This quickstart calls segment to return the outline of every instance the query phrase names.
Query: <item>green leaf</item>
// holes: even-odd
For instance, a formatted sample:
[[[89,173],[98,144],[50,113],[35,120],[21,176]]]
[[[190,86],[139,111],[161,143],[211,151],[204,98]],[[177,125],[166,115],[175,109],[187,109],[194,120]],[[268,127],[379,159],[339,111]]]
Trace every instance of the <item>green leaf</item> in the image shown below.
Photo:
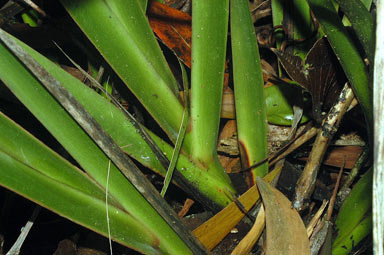
[[[239,145],[242,159],[243,167],[248,167],[257,163],[268,157],[267,138],[267,123],[264,90],[263,86],[264,84],[261,68],[260,59],[256,37],[249,9],[249,4],[247,0],[231,1],[231,29],[233,68],[235,96],[236,116]],[[268,164],[267,162],[252,170],[254,182],[257,176],[263,177],[268,171]]]
[[[188,80],[185,68],[183,63],[179,60],[179,64],[182,71],[183,82],[184,92],[184,98],[185,106],[184,108],[182,122],[181,122],[178,134],[176,141],[174,150],[173,150],[171,159],[165,176],[163,187],[160,194],[164,197],[165,194],[169,185],[179,157],[182,144],[184,139],[188,124],[189,114],[189,87]]]
[[[363,110],[367,124],[368,130],[372,134],[373,121],[372,98],[372,93],[367,69],[362,58],[359,53],[357,48],[342,23],[331,1],[332,0],[308,0],[312,10],[320,23],[334,52],[338,59],[346,75]]]
[[[267,107],[267,114],[268,122],[273,124],[280,125],[291,125],[294,117],[293,110],[293,105],[297,102],[298,98],[303,97],[302,91],[296,86],[292,84],[275,84],[264,89],[265,95],[265,99]],[[300,122],[303,123],[309,120],[308,113],[311,105],[309,100],[304,100],[304,114]]]
[[[126,1],[116,0],[103,2],[98,0],[82,1],[61,0],[63,4],[73,18],[119,76],[138,98],[174,143],[176,139],[182,118],[183,107],[180,102],[177,85],[161,52],[144,14],[139,8],[136,2],[131,0],[127,6]],[[222,87],[223,76],[228,8],[228,3],[227,8],[217,13],[227,20],[223,24],[219,23],[220,31],[213,29],[216,35],[219,31],[221,43],[219,47],[213,47],[209,39],[209,47],[215,49],[210,54],[222,62],[218,66],[211,61],[211,65],[222,72],[214,71],[211,75]],[[213,132],[209,132],[210,145],[211,149],[215,149],[217,138],[221,99],[221,86],[216,96],[218,104],[214,106],[218,112],[211,122],[215,122]],[[222,185],[233,190],[229,179],[225,174],[216,157],[213,161],[212,166],[208,166],[215,173],[215,177]],[[183,144],[183,151],[189,155],[193,144],[191,136],[187,134]],[[229,198],[224,198],[225,194],[213,194],[222,188],[214,188],[209,193],[216,197],[222,197],[220,204],[224,201],[229,202]],[[195,185],[203,187],[205,183],[216,180],[205,179],[205,181],[195,180]],[[202,62],[206,62],[208,58],[201,53]],[[205,31],[204,36],[211,37],[210,33]],[[217,22],[210,19],[212,25]],[[220,55],[214,55],[217,50]],[[96,28],[103,28],[102,32]]]
[[[332,251],[333,254],[346,254],[372,231],[372,215],[371,211],[372,205],[372,182],[373,172],[372,167],[356,184],[349,195],[345,200],[340,210],[335,222],[337,230],[337,235],[333,244]]]
[[[295,0],[291,2],[292,6],[291,14],[289,18],[292,20],[293,24],[293,39],[296,40],[305,39],[309,37],[311,35],[312,31],[312,22],[309,5],[308,4],[306,0]],[[306,53],[305,51],[304,54]]]
[[[282,0],[272,0],[271,3],[273,27],[281,26],[285,27],[284,31],[282,28],[276,29],[275,37],[276,39],[276,48],[280,50],[283,40],[285,40],[284,35],[289,37],[290,40],[299,40],[301,41],[310,37],[312,33],[313,28],[311,15],[309,6],[306,0],[294,0],[289,2]],[[291,44],[289,45],[293,47],[293,53],[303,58],[310,48],[311,44],[310,40],[308,43],[304,42]]]
[[[165,176],[166,170],[159,162],[151,149],[143,139],[129,120],[124,115],[124,114],[102,97],[84,85],[76,79],[37,53],[25,46],[26,50],[59,80],[85,108],[102,126],[111,136],[121,148],[125,150],[130,155],[144,165],[153,169],[161,175]],[[227,187],[230,187],[230,183],[226,177],[212,172],[192,164],[188,158],[181,154],[177,164],[177,168],[182,175],[206,197],[213,202],[211,208],[222,207],[231,201],[222,191]],[[148,131],[157,144],[167,157],[171,159],[172,152],[173,148],[158,137],[149,131]]]
[[[147,8],[148,2],[148,0],[139,0],[140,3],[144,11],[145,12]]]
[[[191,145],[192,149],[191,154],[192,158],[196,161],[200,161],[206,165],[215,159],[222,100],[227,34],[229,9],[229,0],[196,0],[192,2],[192,39],[193,43],[192,52],[191,91]]]
[[[274,27],[281,26],[283,25],[284,13],[284,2],[286,1],[278,0],[271,0],[272,18],[273,25]],[[277,30],[275,31],[277,31],[276,36],[276,46],[279,50],[280,47],[284,36],[283,35],[283,30],[281,29]]]
[[[375,30],[374,19],[373,17],[362,1],[358,0],[347,0],[349,1],[341,0],[336,0],[339,4],[341,9],[351,23],[352,27],[353,28],[361,43],[368,58],[371,67],[372,67],[374,58],[375,38]]]
[[[92,0],[84,1],[62,0],[61,2],[72,17],[118,75],[136,96],[168,135],[172,141],[176,141],[179,126],[181,122],[183,109],[179,97],[177,84],[163,55],[155,38],[147,20],[145,14],[138,1],[130,1],[114,0],[106,1]]]
[[[107,177],[107,171],[109,159],[105,155],[99,148],[90,138],[64,110],[58,103],[24,67],[1,43],[0,46],[0,57],[8,61],[0,61],[0,77],[4,82],[19,99],[46,127],[82,167],[85,171],[93,177],[101,186],[105,188]],[[142,224],[151,230],[157,238],[163,250],[171,253],[176,251],[189,253],[190,251],[171,228],[143,197],[121,173],[112,163],[110,170],[110,174],[109,189],[111,196],[115,198],[122,206],[126,210]],[[60,77],[60,83],[75,87],[77,86],[84,87],[79,81],[72,83],[74,78],[68,75],[64,75]],[[55,71],[60,70],[57,66],[53,65],[46,59],[40,57],[41,64],[53,75]],[[40,56],[35,52],[31,52],[33,57]],[[103,109],[109,114],[112,114],[107,109]],[[110,109],[115,107],[110,104]]]
[[[53,211],[58,214],[105,236],[108,237],[106,209],[105,201],[97,198],[60,182],[42,173],[41,169],[34,169],[22,163],[18,160],[0,150],[0,166],[3,171],[0,177],[0,184],[5,187]],[[159,254],[164,248],[160,242],[159,246],[153,245],[159,241],[152,232],[132,215],[112,205],[108,205],[109,221],[112,239],[122,244],[130,247],[147,254]]]
[[[0,151],[9,155],[15,160],[19,161],[33,169],[37,169],[49,177],[66,185],[70,186],[98,199],[103,199],[105,195],[104,189],[100,187],[97,183],[93,181],[83,172],[58,155],[15,123],[0,112],[0,128],[2,131],[0,138]]]

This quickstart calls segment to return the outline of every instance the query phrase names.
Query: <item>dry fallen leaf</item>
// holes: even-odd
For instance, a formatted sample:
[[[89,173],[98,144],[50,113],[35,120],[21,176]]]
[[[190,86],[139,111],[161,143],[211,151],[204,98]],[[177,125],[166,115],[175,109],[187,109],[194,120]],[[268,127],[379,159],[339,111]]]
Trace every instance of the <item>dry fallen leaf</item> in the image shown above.
[[[193,233],[208,250],[212,250],[238,223],[245,215],[238,207],[234,201],[232,203],[194,230]],[[256,185],[254,185],[238,199],[242,204],[247,211],[251,209],[259,199],[259,193],[257,189]],[[280,173],[282,166],[276,168],[263,178],[267,181],[270,182]]]
[[[289,255],[303,255],[310,254],[309,242],[306,230],[301,218],[297,211],[291,207],[291,202],[279,191],[260,178],[257,178],[257,185],[261,194],[266,214],[266,255],[278,255],[282,254]]]
[[[229,120],[225,125],[221,132],[220,131],[219,140],[217,150],[219,152],[223,153],[227,155],[235,156],[239,156],[239,151],[237,137],[237,133],[236,124],[235,120]]]
[[[349,169],[353,168],[363,150],[363,147],[359,146],[335,146],[337,147],[330,148],[330,150],[325,154],[323,164],[336,167],[340,167],[344,165],[344,157],[345,159],[345,164],[344,168]],[[302,160],[306,160],[309,158],[307,157],[303,157],[299,159]]]
[[[150,1],[148,8],[148,14],[149,22],[153,30],[163,43],[172,50],[173,50],[178,57],[189,67],[191,67],[191,16],[181,11],[176,9],[160,3],[156,1]]]

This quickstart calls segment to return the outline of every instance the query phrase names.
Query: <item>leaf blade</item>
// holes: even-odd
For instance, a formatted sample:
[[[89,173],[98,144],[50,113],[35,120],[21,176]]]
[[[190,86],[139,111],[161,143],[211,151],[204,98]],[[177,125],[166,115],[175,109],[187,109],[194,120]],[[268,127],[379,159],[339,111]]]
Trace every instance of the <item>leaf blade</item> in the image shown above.
[[[257,178],[257,185],[262,197],[266,215],[266,231],[267,235],[266,240],[266,253],[270,255],[279,254],[310,254],[309,242],[306,230],[300,216],[296,210],[291,207],[291,202],[282,194],[276,189],[271,186],[260,178]]]
[[[346,75],[363,110],[370,135],[372,134],[373,122],[372,95],[371,82],[368,75],[367,69],[358,51],[356,46],[349,35],[347,30],[343,25],[331,1],[329,0],[307,0],[311,8],[322,27],[332,48]]]
[[[109,160],[106,156],[82,129],[75,122],[72,118],[58,103],[41,85],[34,76],[23,67],[7,50],[1,43],[0,50],[8,61],[6,64],[1,62],[3,66],[12,64],[13,68],[17,69],[13,76],[14,80],[6,82],[12,91],[28,108],[38,118],[66,149],[79,163],[101,186],[105,187],[107,178],[107,169]],[[151,229],[155,234],[158,230],[157,237],[163,244],[165,249],[169,249],[168,252],[175,251],[190,253],[190,251],[176,234],[164,220],[144,198],[137,190],[122,174],[113,163],[112,165],[109,186],[109,191],[129,213],[133,215],[144,225]],[[10,73],[4,72],[0,74],[2,80],[10,78]],[[168,235],[163,235],[164,231],[168,231]],[[31,86],[24,86],[24,84],[31,84]],[[20,73],[25,74],[20,78]],[[43,61],[49,62],[45,58]],[[5,67],[3,71],[7,71]],[[24,81],[17,80],[19,78]]]
[[[118,0],[104,1],[93,0],[89,1],[84,1],[62,0],[62,3],[72,17],[118,75],[135,95],[168,135],[172,141],[176,140],[178,128],[181,122],[183,108],[178,95],[177,83],[172,74],[157,43],[142,9],[139,5],[138,1],[131,1],[127,2]],[[103,27],[109,28],[100,31]]]
[[[249,167],[259,162],[268,157],[267,138],[267,122],[265,100],[263,84],[264,84],[262,73],[258,46],[250,13],[248,0],[239,0],[237,1],[231,1],[231,38],[234,80],[236,113],[236,119],[239,144],[243,168]],[[267,162],[252,170],[252,181],[255,182],[257,176],[263,177],[268,171],[268,164]]]
[[[66,218],[95,231],[105,236],[109,236],[106,228],[105,202],[90,196],[80,191],[54,180],[23,164],[4,153],[0,150],[0,165],[2,169],[7,169],[0,176],[0,181],[1,185],[43,206]],[[143,252],[148,252],[148,254],[158,254],[160,247],[153,247],[147,244],[156,243],[156,239],[150,231],[133,217],[121,210],[110,205],[109,208],[110,224],[112,232],[112,238],[118,242]]]

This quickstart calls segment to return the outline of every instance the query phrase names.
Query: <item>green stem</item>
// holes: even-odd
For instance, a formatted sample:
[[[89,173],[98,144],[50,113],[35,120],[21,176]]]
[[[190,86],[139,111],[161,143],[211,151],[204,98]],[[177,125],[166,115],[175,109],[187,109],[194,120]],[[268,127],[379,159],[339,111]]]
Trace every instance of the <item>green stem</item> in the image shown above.
[[[192,9],[193,13],[192,18],[192,40],[193,44],[192,51],[191,106],[191,155],[194,160],[198,160],[205,165],[212,161],[216,154],[216,150],[222,100],[222,92],[224,76],[224,69],[226,49],[228,20],[228,0],[194,0]]]
[[[268,156],[267,141],[267,123],[262,74],[257,42],[247,0],[235,0],[231,2],[231,28],[232,50],[235,97],[237,124],[239,145],[243,163],[243,167],[248,167],[259,162]],[[252,170],[254,179],[255,182],[257,176],[263,177],[268,171],[268,163],[266,163]]]

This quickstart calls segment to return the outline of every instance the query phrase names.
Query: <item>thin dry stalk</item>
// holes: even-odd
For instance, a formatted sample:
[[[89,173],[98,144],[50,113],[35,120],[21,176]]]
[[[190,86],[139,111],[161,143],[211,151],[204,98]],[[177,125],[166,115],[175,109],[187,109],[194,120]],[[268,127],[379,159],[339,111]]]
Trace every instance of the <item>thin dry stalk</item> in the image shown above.
[[[347,83],[341,92],[339,97],[335,104],[332,108],[323,122],[323,126],[319,130],[314,144],[308,160],[303,172],[298,181],[296,188],[295,198],[293,202],[293,207],[299,210],[305,209],[307,205],[305,201],[309,199],[314,189],[318,171],[329,143],[333,136],[336,132],[344,114],[349,107],[354,97],[353,91]]]
[[[316,213],[306,228],[308,236],[309,237],[311,236],[322,215],[328,202],[327,200],[323,200],[323,202],[321,206]]]
[[[26,224],[22,229],[20,234],[15,242],[6,255],[17,255],[20,253],[21,247],[22,246],[32,227],[37,217],[40,212],[41,208],[40,206],[36,205],[34,210],[31,216]]]
[[[338,196],[341,197],[348,192],[347,191],[347,190],[353,182],[355,178],[356,177],[357,177],[361,167],[363,166],[363,163],[365,163],[368,156],[368,151],[369,153],[368,147],[365,147],[363,150],[354,166],[351,170],[344,183],[342,187],[338,193]]]
[[[37,5],[32,1],[30,0],[23,0],[23,2],[24,2],[37,12],[39,13],[44,17],[48,16],[47,15],[44,10],[43,10]]]
[[[262,204],[261,206],[255,222],[251,229],[247,234],[240,242],[232,252],[231,255],[239,255],[248,254],[256,243],[260,236],[265,226],[265,214],[264,207]]]
[[[342,167],[340,169],[335,186],[333,192],[333,193],[330,200],[329,206],[327,212],[327,216],[326,220],[329,221],[330,221],[334,205],[336,198],[337,193],[339,186],[341,178],[345,164],[345,162],[346,158],[344,156],[344,163]]]

